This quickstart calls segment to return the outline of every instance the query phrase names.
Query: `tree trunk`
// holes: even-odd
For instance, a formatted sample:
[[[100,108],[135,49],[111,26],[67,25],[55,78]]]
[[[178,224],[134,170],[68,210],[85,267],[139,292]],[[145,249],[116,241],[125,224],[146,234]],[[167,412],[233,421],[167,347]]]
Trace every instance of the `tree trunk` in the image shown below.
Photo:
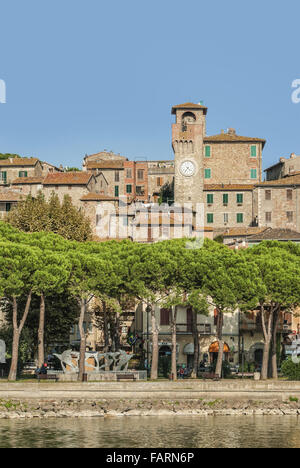
[[[155,310],[151,305],[151,314],[152,336],[152,352],[151,373],[151,379],[153,380],[157,380],[158,376],[158,360],[159,356],[158,337],[159,332],[156,320]]]
[[[29,312],[31,301],[32,295],[31,290],[28,296],[26,304],[22,319],[18,326],[18,309],[17,300],[14,296],[12,301],[13,311],[13,335],[12,356],[10,370],[8,378],[9,381],[15,381],[17,377],[18,360],[19,348],[19,343],[21,334]]]
[[[280,312],[282,311],[278,307],[274,313],[273,326],[272,333],[272,337],[271,358],[271,370],[272,368],[271,377],[274,379],[278,379],[277,360],[277,331],[280,318]]]
[[[215,374],[219,375],[220,379],[222,376],[222,371],[223,357],[224,351],[223,330],[223,312],[219,310],[218,311],[217,332],[217,336],[219,344],[219,348],[217,362],[215,373]]]
[[[107,353],[109,350],[109,339],[108,320],[107,311],[106,302],[104,301],[102,302],[103,306],[103,324],[104,342],[104,353]]]
[[[261,316],[262,324],[264,339],[264,346],[262,366],[261,375],[261,380],[267,380],[268,376],[269,357],[270,353],[271,336],[272,330],[273,311],[272,307],[269,313],[267,327],[266,324],[266,317],[265,310],[263,306],[261,306]]]
[[[86,310],[86,300],[81,298],[80,303],[80,316],[79,320],[80,342],[80,351],[79,366],[79,370],[78,381],[81,382],[83,381],[83,375],[85,372],[85,364],[86,342],[86,336],[83,323],[84,323],[85,316]]]
[[[172,308],[172,312],[171,310],[172,316],[171,330],[172,334],[172,356],[171,369],[171,373],[173,377],[173,380],[176,381],[177,379],[177,306],[173,307]]]
[[[115,342],[115,350],[116,352],[120,351],[121,346],[120,339],[120,313],[117,311],[115,314],[115,332],[114,336]]]
[[[196,380],[198,376],[199,360],[199,337],[197,323],[197,313],[194,309],[193,311],[193,316],[192,314],[193,320],[192,326],[194,345],[194,353],[193,372],[192,377]]]
[[[42,293],[40,300],[40,314],[39,319],[38,340],[38,367],[41,368],[45,361],[45,357],[44,352],[45,352],[44,339],[45,318],[45,298],[43,294]]]

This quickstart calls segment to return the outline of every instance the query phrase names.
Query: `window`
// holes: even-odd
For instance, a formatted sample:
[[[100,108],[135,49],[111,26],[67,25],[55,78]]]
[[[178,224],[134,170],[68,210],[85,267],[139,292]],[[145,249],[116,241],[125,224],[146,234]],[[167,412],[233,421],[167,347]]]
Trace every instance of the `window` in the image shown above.
[[[242,213],[238,213],[237,216],[237,223],[243,223],[243,214]]]
[[[140,196],[144,196],[145,192],[145,187],[143,186],[136,186],[136,195]]]
[[[292,200],[293,198],[293,190],[289,189],[287,191],[287,200]]]
[[[223,194],[223,205],[228,205],[229,199],[229,198],[228,194]]]
[[[72,186],[70,184],[68,187],[68,190],[72,190]]]
[[[237,194],[237,204],[243,204],[243,194]]]
[[[123,216],[123,226],[128,226],[129,224],[128,217],[127,216]]]
[[[205,169],[205,179],[210,179],[211,177],[211,169]]]
[[[210,213],[208,214],[207,215],[207,222],[208,224],[212,224],[214,221],[214,215]]]
[[[137,172],[138,178],[139,180],[143,180],[144,178],[144,170],[140,170],[140,168]]]
[[[202,334],[211,334],[211,324],[200,324],[199,327],[199,333]]]
[[[293,222],[293,212],[289,212],[285,213],[287,214],[287,221],[289,222]]]
[[[120,172],[119,171],[115,171],[115,182],[119,182],[120,180]]]
[[[271,190],[266,190],[265,193],[265,200],[271,200]]]
[[[211,157],[211,147],[209,146],[205,146],[205,157],[209,157],[207,158]]]
[[[27,177],[28,177],[28,172],[26,171],[19,171],[19,176],[20,178]]]
[[[162,326],[166,326],[170,325],[170,309],[160,309],[160,325]]]
[[[251,169],[251,179],[257,179],[257,169]]]
[[[207,203],[209,204],[213,204],[214,200],[214,195],[212,194],[207,194]]]
[[[257,157],[257,149],[256,145],[252,145],[254,146],[251,146],[251,157]]]
[[[130,179],[132,178],[132,169],[127,169],[126,172],[126,177]]]
[[[119,186],[115,186],[115,197],[119,197]]]
[[[5,185],[7,182],[7,172],[0,172],[0,182],[4,183]]]
[[[270,223],[272,220],[272,213],[270,212],[266,212],[265,215],[266,222]]]
[[[224,223],[228,223],[229,221],[229,217],[228,213],[224,213]]]
[[[11,203],[6,203],[6,212],[9,212],[11,209]]]
[[[157,177],[157,186],[160,187],[163,185],[163,178],[161,177]]]
[[[130,184],[128,185],[126,185],[126,192],[127,194],[131,194],[132,192],[132,185]]]

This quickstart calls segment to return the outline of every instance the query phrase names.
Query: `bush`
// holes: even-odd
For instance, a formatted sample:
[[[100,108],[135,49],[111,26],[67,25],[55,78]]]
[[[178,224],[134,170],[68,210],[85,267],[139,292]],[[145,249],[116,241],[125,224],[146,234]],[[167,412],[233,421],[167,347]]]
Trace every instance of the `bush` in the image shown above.
[[[282,362],[281,369],[282,375],[288,378],[289,380],[300,381],[300,364],[296,364],[293,362],[291,358],[290,358]]]

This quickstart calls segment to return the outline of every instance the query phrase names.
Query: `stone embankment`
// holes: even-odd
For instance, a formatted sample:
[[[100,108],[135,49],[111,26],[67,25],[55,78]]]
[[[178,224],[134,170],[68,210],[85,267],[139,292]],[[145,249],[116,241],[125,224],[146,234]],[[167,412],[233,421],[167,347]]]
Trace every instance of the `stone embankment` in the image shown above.
[[[186,400],[180,401],[164,400],[148,401],[104,400],[100,401],[96,400],[75,400],[44,400],[38,402],[34,400],[23,401],[17,400],[0,400],[0,419],[66,418],[69,417],[75,418],[88,417],[118,417],[141,416],[153,416],[157,417],[164,416],[218,416],[222,415],[226,416],[275,415],[292,415],[296,416],[300,415],[300,404],[296,401],[289,400],[284,402],[276,400],[266,401],[250,401],[246,402],[238,401],[233,402],[221,400]]]
[[[218,382],[190,381],[172,382],[165,381],[153,382],[122,382],[56,383],[45,382],[11,383],[0,381],[0,419],[32,418],[97,417],[144,416],[188,416],[243,415],[300,415],[300,382],[277,381],[257,382],[249,380],[240,381],[234,380],[225,380]]]

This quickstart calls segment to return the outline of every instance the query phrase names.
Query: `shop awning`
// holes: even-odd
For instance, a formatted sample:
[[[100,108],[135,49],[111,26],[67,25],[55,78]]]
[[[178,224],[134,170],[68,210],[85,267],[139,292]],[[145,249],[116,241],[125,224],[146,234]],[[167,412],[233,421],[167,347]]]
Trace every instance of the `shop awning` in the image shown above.
[[[212,343],[209,348],[209,353],[218,353],[219,351],[219,342],[217,341],[213,343]],[[224,353],[229,353],[230,351],[229,347],[225,342],[224,344]]]

